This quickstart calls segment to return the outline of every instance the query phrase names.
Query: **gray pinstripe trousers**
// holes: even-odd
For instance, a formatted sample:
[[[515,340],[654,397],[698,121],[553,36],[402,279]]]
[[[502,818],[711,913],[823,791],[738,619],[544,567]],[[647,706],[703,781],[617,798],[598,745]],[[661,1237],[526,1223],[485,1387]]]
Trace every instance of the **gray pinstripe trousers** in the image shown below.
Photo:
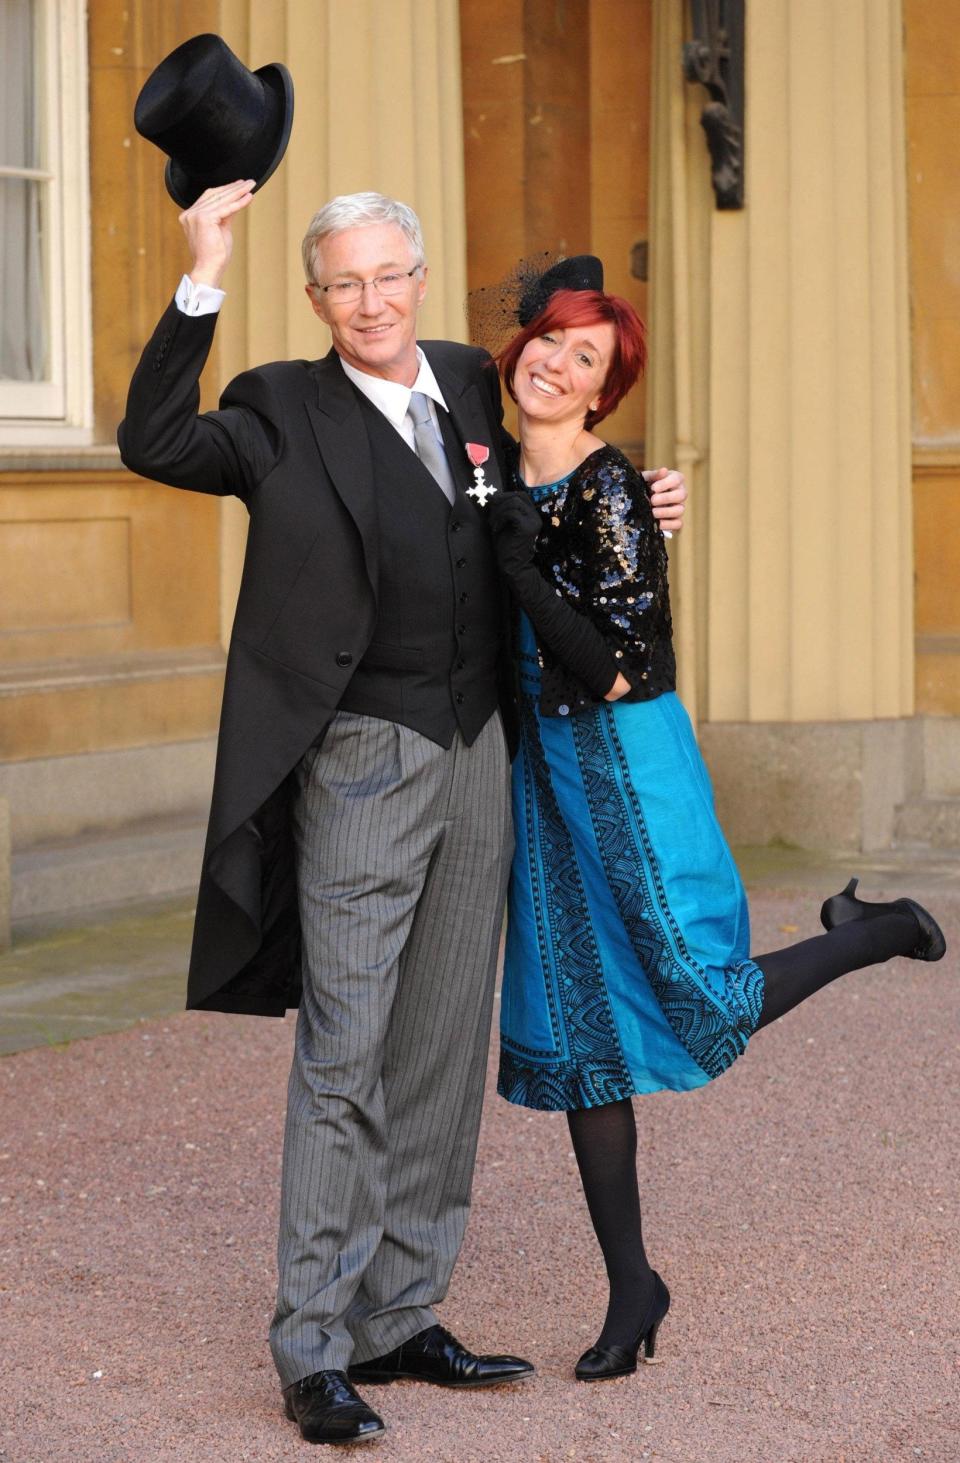
[[[469,749],[458,734],[448,751],[402,725],[342,711],[299,766],[295,815],[300,913],[304,939],[303,991],[289,1085],[283,1162],[277,1307],[269,1340],[283,1386],[313,1373],[386,1353],[436,1320],[430,1307],[444,1296],[463,1236],[469,1205],[490,1028],[497,949],[512,845],[508,760],[499,717],[495,714]]]

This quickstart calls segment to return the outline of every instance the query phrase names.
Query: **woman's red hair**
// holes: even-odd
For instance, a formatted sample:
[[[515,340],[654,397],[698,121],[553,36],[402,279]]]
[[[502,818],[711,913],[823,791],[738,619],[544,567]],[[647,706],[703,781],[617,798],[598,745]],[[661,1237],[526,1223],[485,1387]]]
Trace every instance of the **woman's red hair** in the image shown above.
[[[614,328],[614,351],[596,410],[587,414],[584,425],[589,431],[612,412],[642,374],[646,361],[645,327],[632,304],[620,297],[599,291],[561,289],[552,294],[542,312],[514,336],[496,358],[510,397],[516,400],[513,383],[519,358],[529,341],[552,331],[609,322]]]

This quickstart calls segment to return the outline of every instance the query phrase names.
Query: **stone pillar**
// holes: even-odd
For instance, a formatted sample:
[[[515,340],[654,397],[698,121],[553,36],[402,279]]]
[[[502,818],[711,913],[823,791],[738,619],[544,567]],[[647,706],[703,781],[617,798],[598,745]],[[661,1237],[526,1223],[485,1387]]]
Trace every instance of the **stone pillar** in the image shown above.
[[[686,169],[673,158],[671,219],[654,230],[652,336],[654,377],[665,356],[674,376],[665,399],[651,392],[651,437],[661,458],[671,434],[682,467],[707,450],[708,485],[695,479],[689,540],[678,544],[681,650],[693,629],[700,657],[698,714],[708,721],[834,721],[910,715],[913,708],[912,538],[910,508],[910,402],[901,0],[771,0],[747,7],[746,209],[719,213],[703,190],[678,189],[693,167],[709,171],[705,141],[689,133],[689,102],[678,103],[677,6],[658,0],[656,73],[674,102],[667,134],[654,149],[654,193],[682,140]],[[707,340],[709,402],[699,411],[696,351]],[[670,284],[664,296],[657,279],[671,243]],[[703,248],[708,259],[708,293],[703,304]],[[691,86],[698,110],[706,94]]]
[[[680,65],[686,9],[670,0],[653,0],[652,35],[649,334],[650,362],[646,379],[647,461],[651,466],[672,465],[684,471],[691,493],[682,537],[671,546],[671,594],[678,665],[678,690],[695,722],[706,699],[707,646],[708,642],[706,580],[708,566],[710,482],[708,467],[711,315],[710,268],[712,201],[708,169],[704,166],[698,102],[684,82]]]
[[[710,720],[833,720],[909,715],[913,708],[912,545],[910,510],[910,408],[901,16],[899,0],[776,0],[748,8],[747,208],[743,216],[715,215],[712,292],[718,304],[746,288],[746,311],[711,336],[711,525],[725,530],[716,547],[710,542]]]

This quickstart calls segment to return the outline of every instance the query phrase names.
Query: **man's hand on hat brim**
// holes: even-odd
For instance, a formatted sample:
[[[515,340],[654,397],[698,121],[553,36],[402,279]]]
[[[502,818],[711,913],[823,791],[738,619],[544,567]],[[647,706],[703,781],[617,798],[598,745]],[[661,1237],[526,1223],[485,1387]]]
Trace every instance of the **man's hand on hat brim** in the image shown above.
[[[252,199],[256,180],[246,179],[204,191],[192,206],[179,214],[179,221],[184,230],[193,257],[189,275],[194,283],[219,287],[230,260],[233,246],[232,216],[247,207]]]

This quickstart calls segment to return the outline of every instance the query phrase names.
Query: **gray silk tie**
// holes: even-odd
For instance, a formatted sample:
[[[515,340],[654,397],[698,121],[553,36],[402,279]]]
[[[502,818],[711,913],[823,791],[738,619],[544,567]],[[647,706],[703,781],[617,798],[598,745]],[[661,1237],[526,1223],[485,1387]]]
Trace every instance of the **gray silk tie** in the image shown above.
[[[442,490],[449,503],[454,504],[456,487],[443,445],[437,439],[436,430],[430,417],[428,399],[424,393],[413,391],[411,395],[408,412],[414,427],[415,448],[417,455]]]

